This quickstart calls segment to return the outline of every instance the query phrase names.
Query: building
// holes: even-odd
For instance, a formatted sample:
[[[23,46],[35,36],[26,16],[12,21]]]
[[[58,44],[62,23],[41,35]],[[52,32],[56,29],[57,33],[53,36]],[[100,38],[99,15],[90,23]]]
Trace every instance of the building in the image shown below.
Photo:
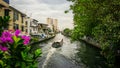
[[[30,24],[30,34],[38,34],[38,21],[34,19],[31,19]]]
[[[58,20],[57,19],[47,18],[47,23],[49,28],[55,33],[58,31]]]
[[[2,16],[8,16],[9,14],[9,0],[0,0],[0,16],[4,17]]]
[[[32,18],[28,17],[26,17],[26,23],[27,27],[26,31],[28,34],[29,36],[30,34],[30,28],[31,30],[30,23],[32,22]]]
[[[53,30],[54,32],[58,32],[58,20],[57,19],[53,19]]]
[[[22,31],[22,34],[27,34],[27,25],[26,21],[27,17],[26,19],[26,14],[25,14],[11,6],[9,6],[10,10],[9,14],[10,18],[8,31],[9,30],[13,30],[14,32],[17,28],[18,29]]]
[[[51,18],[47,18],[47,23],[49,28],[53,31],[53,19]]]

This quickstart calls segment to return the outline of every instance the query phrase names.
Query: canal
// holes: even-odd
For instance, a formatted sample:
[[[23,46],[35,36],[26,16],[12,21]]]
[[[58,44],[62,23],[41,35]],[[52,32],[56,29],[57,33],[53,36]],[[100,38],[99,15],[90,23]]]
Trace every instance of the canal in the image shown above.
[[[38,49],[39,48],[43,49],[42,50],[42,54],[41,56],[38,60],[39,64],[38,63],[38,68],[107,68],[106,63],[106,61],[103,56],[100,55],[100,52],[101,50],[94,47],[92,47],[89,45],[82,42],[78,42],[76,41],[71,43],[70,39],[60,34],[57,34],[55,38],[54,36],[54,38],[44,42],[42,42],[36,45]],[[51,46],[54,41],[60,40],[63,39],[63,43],[64,42],[62,47],[58,48],[54,48]]]

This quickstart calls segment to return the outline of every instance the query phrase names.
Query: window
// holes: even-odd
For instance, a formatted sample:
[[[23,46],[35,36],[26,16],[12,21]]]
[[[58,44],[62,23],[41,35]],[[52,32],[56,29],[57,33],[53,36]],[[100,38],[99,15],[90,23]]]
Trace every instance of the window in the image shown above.
[[[21,26],[21,31],[24,31],[24,26]]]
[[[27,28],[26,30],[26,34],[28,32]]]
[[[19,29],[19,25],[14,23],[13,26],[13,28],[14,30]]]
[[[35,31],[35,28],[33,28],[33,31]]]
[[[9,16],[9,10],[7,9],[5,9],[4,16]]]
[[[24,23],[24,17],[22,15],[21,13],[22,23]]]
[[[28,24],[27,20],[25,24],[27,25]]]
[[[13,16],[13,21],[16,22],[14,21],[19,20],[19,16],[18,12],[14,11]]]

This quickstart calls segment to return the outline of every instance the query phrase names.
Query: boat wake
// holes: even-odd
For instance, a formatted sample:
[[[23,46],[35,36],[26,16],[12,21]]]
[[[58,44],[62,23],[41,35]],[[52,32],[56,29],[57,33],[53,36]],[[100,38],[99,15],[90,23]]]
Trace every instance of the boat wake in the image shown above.
[[[48,53],[46,58],[42,66],[42,68],[46,68],[47,65],[51,56],[55,53],[56,49],[56,48],[51,47],[51,48]]]

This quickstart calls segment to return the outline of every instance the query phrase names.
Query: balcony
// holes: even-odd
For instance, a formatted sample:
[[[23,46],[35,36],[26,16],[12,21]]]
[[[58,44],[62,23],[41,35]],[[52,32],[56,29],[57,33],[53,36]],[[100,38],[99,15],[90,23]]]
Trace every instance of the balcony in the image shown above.
[[[0,3],[0,7],[9,7],[9,0],[1,0]]]

